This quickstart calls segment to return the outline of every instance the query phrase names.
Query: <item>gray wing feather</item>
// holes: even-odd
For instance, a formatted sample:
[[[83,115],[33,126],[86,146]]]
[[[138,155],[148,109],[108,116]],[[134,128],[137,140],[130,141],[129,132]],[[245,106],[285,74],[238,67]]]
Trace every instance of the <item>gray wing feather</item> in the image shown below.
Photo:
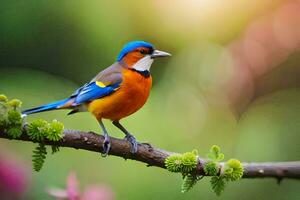
[[[109,67],[102,71],[91,80],[91,82],[99,81],[105,83],[113,84],[117,82],[121,82],[122,80],[122,71],[123,67],[117,62],[115,63]]]
[[[75,91],[70,97],[76,100],[77,97],[83,94],[86,92],[86,88],[92,83],[98,81],[99,81],[103,83],[108,86],[111,85],[113,85],[117,83],[121,83],[122,81],[122,71],[123,67],[117,62],[102,71],[97,75],[88,83],[87,83]]]

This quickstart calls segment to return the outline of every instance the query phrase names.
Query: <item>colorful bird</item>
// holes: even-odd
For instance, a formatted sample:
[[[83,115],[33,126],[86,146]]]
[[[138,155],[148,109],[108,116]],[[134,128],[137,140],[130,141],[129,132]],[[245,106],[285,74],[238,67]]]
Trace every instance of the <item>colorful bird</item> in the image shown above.
[[[103,154],[105,157],[108,153],[110,148],[110,138],[106,129],[101,119],[108,119],[125,134],[125,139],[130,142],[132,146],[131,150],[132,154],[137,152],[137,143],[135,137],[131,134],[120,124],[120,120],[132,114],[141,108],[145,103],[149,95],[152,84],[152,78],[150,72],[150,68],[155,58],[171,56],[169,53],[161,51],[155,49],[153,45],[147,42],[141,41],[134,41],[125,45],[119,54],[116,62],[101,72],[88,83],[87,83],[78,89],[69,97],[63,100],[44,105],[34,108],[26,110],[22,112],[23,116],[46,111],[62,109],[71,109],[70,114],[86,111],[91,112],[97,119],[103,132],[105,138],[103,144]]]

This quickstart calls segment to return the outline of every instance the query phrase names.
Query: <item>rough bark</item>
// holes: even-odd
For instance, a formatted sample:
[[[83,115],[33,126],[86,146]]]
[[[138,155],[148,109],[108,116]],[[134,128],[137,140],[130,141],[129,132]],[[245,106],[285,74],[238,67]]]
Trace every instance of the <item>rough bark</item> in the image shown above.
[[[130,151],[131,146],[130,143],[122,139],[112,138],[111,139],[111,148],[109,154],[127,159],[139,161],[144,163],[150,166],[154,166],[162,168],[166,168],[164,162],[167,157],[175,153],[156,148],[148,144],[143,143],[138,145],[138,150],[136,154],[131,154]],[[300,179],[300,161],[293,162],[280,162],[258,163],[243,163],[244,169],[244,173],[243,178],[263,178],[270,177],[275,178],[279,181],[285,178]],[[104,138],[103,136],[92,132],[86,132],[75,130],[65,130],[63,139],[57,142],[45,140],[44,143],[48,145],[56,145],[62,147],[67,147],[97,152],[102,152],[102,145]],[[203,166],[205,162],[205,159],[199,158],[197,168],[195,172],[200,175],[205,175],[203,170]],[[26,127],[24,127],[23,133],[21,137],[16,140],[19,140],[33,142],[39,142],[33,140],[27,136],[26,131]],[[0,138],[11,139],[7,134],[0,132]],[[225,163],[221,163],[220,167],[221,166]]]

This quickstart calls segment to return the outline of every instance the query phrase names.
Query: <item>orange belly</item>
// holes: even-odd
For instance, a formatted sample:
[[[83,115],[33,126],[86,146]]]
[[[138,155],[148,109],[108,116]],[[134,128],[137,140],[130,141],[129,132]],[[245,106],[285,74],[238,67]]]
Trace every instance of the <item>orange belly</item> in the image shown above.
[[[93,101],[87,105],[89,110],[98,120],[103,118],[113,120],[119,120],[130,115],[140,109],[144,105],[148,98],[152,84],[152,80],[151,76],[146,78],[140,74],[132,70],[124,69],[123,76],[123,80],[118,90],[112,94],[108,96]]]

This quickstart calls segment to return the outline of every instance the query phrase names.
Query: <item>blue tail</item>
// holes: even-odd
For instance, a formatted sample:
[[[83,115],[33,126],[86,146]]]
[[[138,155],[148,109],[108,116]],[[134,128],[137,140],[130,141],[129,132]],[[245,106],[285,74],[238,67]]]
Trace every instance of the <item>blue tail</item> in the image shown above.
[[[24,115],[28,115],[30,114],[37,113],[47,111],[58,109],[66,104],[70,99],[71,98],[69,98],[59,101],[54,102],[49,104],[44,105],[34,108],[22,111],[23,116]]]

